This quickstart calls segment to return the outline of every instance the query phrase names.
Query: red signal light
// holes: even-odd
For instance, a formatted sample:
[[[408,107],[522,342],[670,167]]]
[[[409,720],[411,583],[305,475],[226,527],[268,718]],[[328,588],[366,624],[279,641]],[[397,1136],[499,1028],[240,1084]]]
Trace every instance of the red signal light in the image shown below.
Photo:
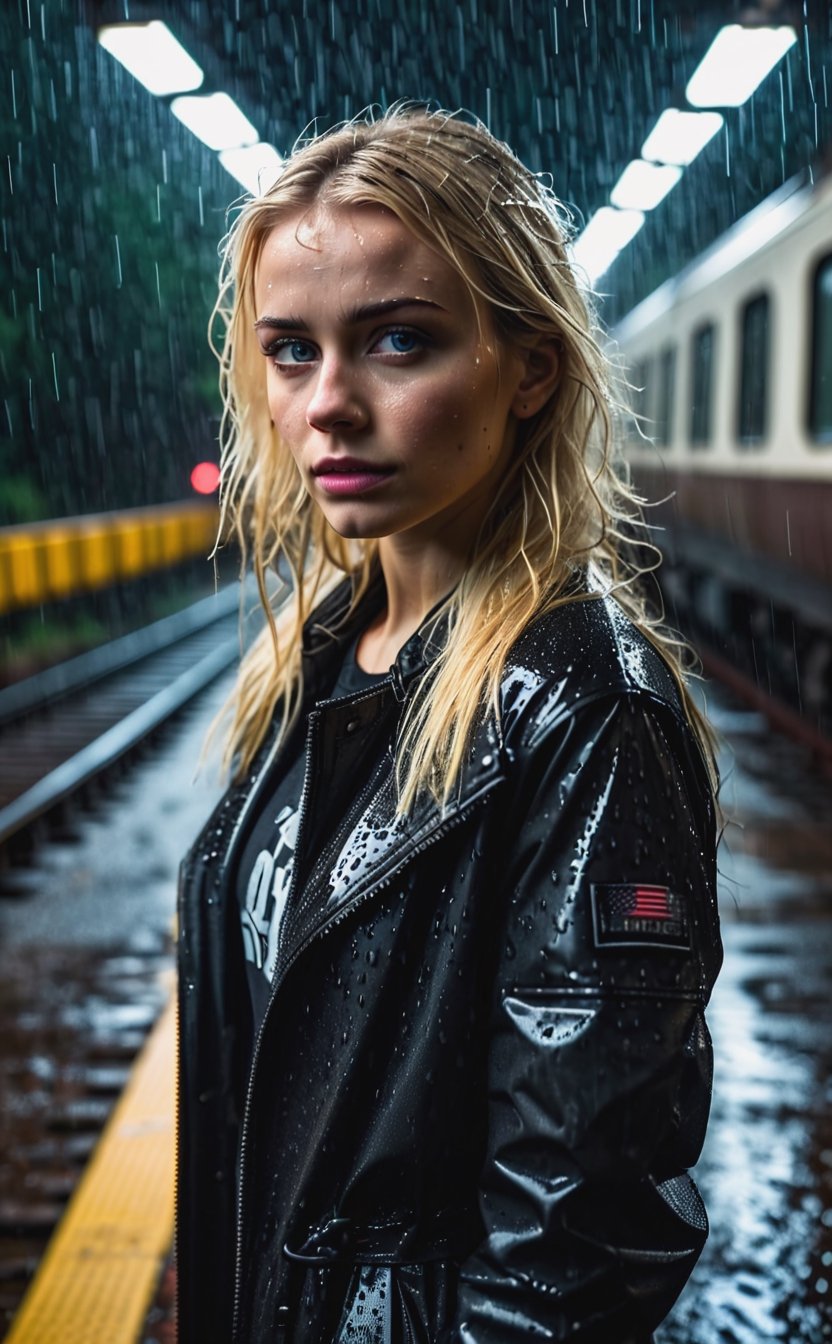
[[[205,461],[197,464],[193,469],[190,475],[190,482],[193,489],[198,493],[207,495],[215,492],[219,484],[220,476],[220,469],[216,463]]]

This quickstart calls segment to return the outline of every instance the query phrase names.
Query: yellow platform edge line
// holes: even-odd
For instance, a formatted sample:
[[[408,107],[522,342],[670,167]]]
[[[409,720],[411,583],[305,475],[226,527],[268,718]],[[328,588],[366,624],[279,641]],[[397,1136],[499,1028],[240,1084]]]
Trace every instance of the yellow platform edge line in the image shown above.
[[[172,1241],[174,1216],[176,1011],[173,995],[138,1056],[123,1092],[101,1136],[80,1183],[50,1241],[38,1271],[13,1322],[5,1344],[137,1344],[163,1261]]]

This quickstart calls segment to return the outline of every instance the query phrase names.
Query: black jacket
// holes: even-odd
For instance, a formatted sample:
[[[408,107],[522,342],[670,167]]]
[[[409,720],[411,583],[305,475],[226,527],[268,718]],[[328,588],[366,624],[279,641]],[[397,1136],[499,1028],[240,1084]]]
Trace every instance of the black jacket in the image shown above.
[[[388,682],[339,700],[326,701],[345,644],[379,598],[369,595],[355,622],[329,635],[348,599],[342,586],[307,627],[305,649],[307,710],[293,740],[226,796],[183,864],[180,888],[180,1054],[178,1258],[179,1344],[515,1344],[539,1338],[613,1344],[646,1340],[676,1299],[707,1237],[705,1210],[686,1169],[699,1157],[711,1096],[711,1048],[703,1013],[721,958],[715,895],[714,809],[703,765],[666,665],[610,598],[572,601],[529,627],[510,657],[502,684],[500,722],[484,721],[473,742],[455,799],[444,813],[426,797],[407,820],[395,819],[391,748],[408,694],[437,652],[417,634],[405,645]],[[230,881],[250,799],[277,779],[301,732],[308,731],[307,768],[292,893],[285,913],[274,987],[249,1083],[247,996],[237,901]],[[369,749],[376,765],[371,788],[354,798],[355,762]],[[240,1127],[243,1131],[241,1210],[235,1210]]]

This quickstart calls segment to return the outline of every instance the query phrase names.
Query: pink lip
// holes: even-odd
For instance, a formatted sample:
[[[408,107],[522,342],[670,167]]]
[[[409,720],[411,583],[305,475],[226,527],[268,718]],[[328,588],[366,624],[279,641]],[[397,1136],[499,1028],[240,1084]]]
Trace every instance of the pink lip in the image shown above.
[[[335,495],[347,495],[363,493],[382,484],[393,474],[391,468],[375,468],[360,460],[348,457],[322,459],[313,470],[314,476],[325,493]]]
[[[360,471],[316,473],[316,480],[325,493],[336,495],[347,495],[363,493],[376,487],[387,481],[393,473],[389,470],[384,472],[370,471],[364,469]]]

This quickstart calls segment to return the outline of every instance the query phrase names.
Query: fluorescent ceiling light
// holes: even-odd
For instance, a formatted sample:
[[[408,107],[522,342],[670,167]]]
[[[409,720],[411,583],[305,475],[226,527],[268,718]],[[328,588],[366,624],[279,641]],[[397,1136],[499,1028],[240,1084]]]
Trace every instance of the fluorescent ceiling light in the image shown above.
[[[707,111],[695,112],[667,109],[659,118],[655,126],[641,148],[641,155],[646,160],[651,160],[666,164],[685,166],[692,162],[704,147],[723,126],[724,120],[720,113]]]
[[[243,186],[254,196],[261,196],[275,183],[281,171],[283,160],[274,147],[264,141],[257,144],[223,151],[219,156],[222,166]]]
[[[691,105],[702,107],[737,106],[742,105],[797,40],[794,29],[790,26],[749,28],[734,24],[723,27],[715,37],[709,49],[687,85],[686,96]]]
[[[610,197],[612,204],[622,209],[650,210],[659,204],[680,179],[682,172],[680,168],[673,166],[662,166],[639,159],[633,161],[626,167],[612,191]]]
[[[601,207],[572,246],[572,263],[585,271],[592,286],[606,272],[619,253],[632,239],[644,223],[645,216],[642,211],[615,209],[611,207]]]
[[[213,150],[225,150],[256,142],[258,138],[258,133],[233,100],[226,93],[216,93],[206,96],[190,96],[175,98],[171,104],[171,109],[176,117],[195,135]]]
[[[197,89],[203,83],[203,72],[162,21],[155,20],[147,23],[127,23],[102,27],[98,33],[98,42],[153,94],[160,96]]]

